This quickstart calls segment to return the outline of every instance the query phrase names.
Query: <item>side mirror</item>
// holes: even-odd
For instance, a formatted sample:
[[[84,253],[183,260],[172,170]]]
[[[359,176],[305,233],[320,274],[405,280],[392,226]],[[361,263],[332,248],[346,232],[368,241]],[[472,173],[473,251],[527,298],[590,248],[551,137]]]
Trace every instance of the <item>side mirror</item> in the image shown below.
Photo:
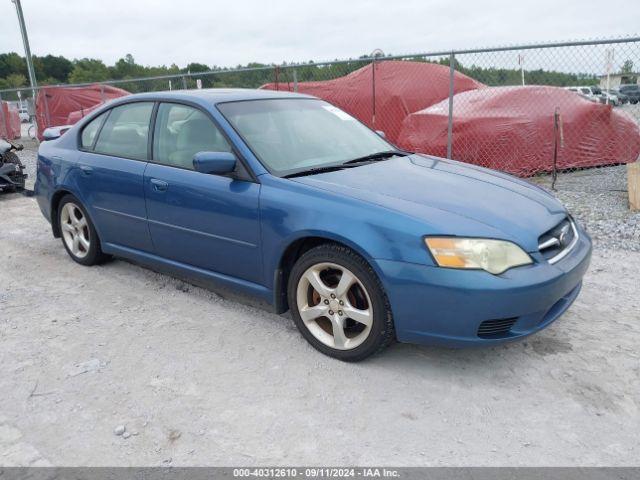
[[[71,128],[71,126],[67,125],[66,126],[54,127],[50,127],[45,129],[43,133],[43,140],[46,141],[54,140],[60,138],[65,132]]]
[[[375,131],[380,137],[385,138],[386,138],[386,135],[384,131],[380,130],[377,130]]]
[[[197,152],[193,158],[193,165],[195,170],[201,173],[222,175],[233,172],[235,168],[237,159],[233,153],[227,152],[205,152]]]

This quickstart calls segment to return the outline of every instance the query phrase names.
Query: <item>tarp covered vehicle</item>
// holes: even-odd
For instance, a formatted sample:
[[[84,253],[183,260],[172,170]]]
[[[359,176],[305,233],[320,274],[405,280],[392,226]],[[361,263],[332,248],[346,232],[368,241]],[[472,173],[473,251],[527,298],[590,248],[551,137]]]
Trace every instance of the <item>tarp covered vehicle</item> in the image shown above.
[[[4,138],[10,140],[19,139],[21,136],[21,124],[19,114],[17,107],[5,101],[0,101],[0,139]]]
[[[432,105],[448,97],[449,93],[450,71],[448,66],[424,62],[400,61],[378,61],[369,64],[343,77],[325,81],[302,82],[298,83],[298,92],[312,95],[331,103],[354,116],[372,129],[383,131],[388,139],[394,142],[398,139],[402,122],[407,115]],[[454,73],[454,93],[485,87],[483,84],[459,72]],[[262,89],[293,91],[295,86],[292,82],[263,84]]]
[[[42,141],[44,130],[49,127],[67,125],[69,114],[73,112],[82,112],[102,104],[109,100],[130,94],[128,91],[107,85],[100,85],[96,84],[82,87],[64,87],[60,86],[50,87],[44,87],[39,90],[36,100],[36,114],[38,125],[38,139]],[[84,115],[80,114],[75,117],[77,122]]]
[[[556,169],[562,169],[599,166],[635,162],[640,152],[640,131],[636,122],[624,113],[609,106],[591,102],[563,88],[543,86],[493,87],[459,93],[454,96],[452,158],[462,161],[523,176],[552,171],[554,167],[554,146],[558,146]],[[445,157],[447,152],[448,99],[423,110],[411,114],[405,119],[397,143],[408,150]],[[553,126],[558,112],[558,127]]]

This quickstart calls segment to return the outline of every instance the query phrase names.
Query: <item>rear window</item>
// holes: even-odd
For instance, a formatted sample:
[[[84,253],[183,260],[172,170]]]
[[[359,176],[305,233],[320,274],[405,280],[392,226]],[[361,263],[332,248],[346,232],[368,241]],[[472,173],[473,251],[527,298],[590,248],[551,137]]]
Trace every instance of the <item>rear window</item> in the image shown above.
[[[94,149],[95,152],[119,157],[142,160],[147,160],[149,127],[153,106],[153,102],[139,102],[120,106],[112,109],[101,130]]]

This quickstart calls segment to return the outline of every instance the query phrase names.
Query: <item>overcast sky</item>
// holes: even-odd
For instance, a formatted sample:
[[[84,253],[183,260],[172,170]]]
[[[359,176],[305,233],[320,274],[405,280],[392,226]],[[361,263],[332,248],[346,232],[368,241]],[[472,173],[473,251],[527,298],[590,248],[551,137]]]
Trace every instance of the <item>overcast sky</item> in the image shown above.
[[[586,39],[637,34],[640,16],[640,0],[538,0],[534,1],[452,0],[238,0],[231,1],[181,0],[165,1],[161,0],[22,0],[32,51],[36,55],[54,54],[74,58],[90,57],[102,59],[108,65],[130,52],[141,65],[177,64],[184,67],[190,61],[221,66],[233,66],[251,61],[269,62],[320,60],[354,57],[369,53],[377,48],[392,54],[570,39]],[[13,3],[9,0],[0,0],[0,52],[14,51],[24,54]]]

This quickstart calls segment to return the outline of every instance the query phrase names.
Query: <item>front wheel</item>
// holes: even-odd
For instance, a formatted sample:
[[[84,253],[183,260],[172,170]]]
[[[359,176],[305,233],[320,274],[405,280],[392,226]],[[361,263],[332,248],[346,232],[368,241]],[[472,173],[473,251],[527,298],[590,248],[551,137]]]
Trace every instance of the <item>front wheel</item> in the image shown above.
[[[310,250],[300,257],[292,269],[288,284],[288,300],[296,326],[311,345],[326,355],[345,361],[359,361],[379,351],[391,343],[395,338],[394,324],[389,303],[379,279],[369,264],[360,256],[348,248],[334,244],[325,244]]]

